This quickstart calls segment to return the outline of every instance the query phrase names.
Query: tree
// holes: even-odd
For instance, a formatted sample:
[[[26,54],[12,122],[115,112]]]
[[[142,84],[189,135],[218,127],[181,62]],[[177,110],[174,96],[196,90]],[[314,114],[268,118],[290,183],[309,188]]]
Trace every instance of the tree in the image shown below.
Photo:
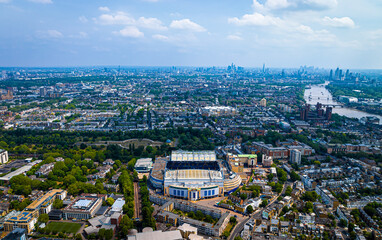
[[[129,230],[133,228],[134,226],[134,224],[132,220],[126,215],[125,214],[122,218],[120,225],[121,231],[121,236],[125,237],[126,236],[128,235]]]
[[[290,174],[290,176],[293,182],[294,181],[301,180],[300,176],[294,171],[293,170]]]
[[[77,235],[76,233],[75,240],[82,240],[82,237],[80,233],[78,233]]]
[[[248,214],[254,213],[253,212],[253,208],[250,204],[249,206],[247,206],[246,210]]]
[[[210,215],[206,215],[204,221],[209,223],[213,223],[214,221],[213,217]]]
[[[107,231],[103,228],[101,228],[98,233],[98,235],[100,239],[104,239],[106,234],[105,231]]]
[[[285,194],[287,196],[291,196],[291,194],[293,190],[289,185],[286,189]]]
[[[53,204],[53,208],[57,209],[61,209],[63,206],[63,200],[61,200],[57,198],[57,200],[56,198]]]
[[[115,200],[113,198],[109,197],[109,199],[108,197],[106,201],[109,206],[112,206],[114,204]]]
[[[244,200],[248,197],[247,196],[245,193],[241,193],[240,196],[241,199]]]
[[[194,212],[190,212],[187,214],[189,218],[193,218],[194,220],[195,216]]]
[[[275,176],[271,173],[267,175],[268,181],[272,181],[274,177]]]
[[[46,223],[49,221],[49,217],[48,214],[41,214],[40,216],[39,214],[38,221],[38,222],[42,223]]]
[[[302,200],[307,201],[315,202],[317,200],[318,196],[318,194],[314,191],[308,191],[304,193],[301,198]]]
[[[344,227],[346,227],[347,221],[344,219],[340,219],[340,221],[339,226]]]
[[[113,230],[111,229],[107,229],[105,232],[105,236],[106,240],[111,240],[113,237]]]
[[[277,167],[276,169],[277,173],[277,176],[280,182],[283,183],[286,181],[287,181],[287,173],[282,169]]]
[[[197,210],[195,215],[198,220],[202,220],[204,218],[204,214],[199,210]]]
[[[237,219],[236,218],[232,216],[232,218],[231,216],[229,222],[233,225],[235,225],[237,223]]]
[[[266,199],[264,199],[260,205],[260,207],[266,207],[268,204],[268,200]]]

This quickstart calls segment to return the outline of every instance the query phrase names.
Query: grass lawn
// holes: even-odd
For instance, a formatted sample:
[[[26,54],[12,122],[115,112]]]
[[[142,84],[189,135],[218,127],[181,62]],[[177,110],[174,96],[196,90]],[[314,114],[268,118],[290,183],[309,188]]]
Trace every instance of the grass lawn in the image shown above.
[[[74,233],[73,234],[77,233],[80,228],[81,228],[81,224],[77,223],[65,222],[51,222],[45,227],[53,231],[70,233]]]

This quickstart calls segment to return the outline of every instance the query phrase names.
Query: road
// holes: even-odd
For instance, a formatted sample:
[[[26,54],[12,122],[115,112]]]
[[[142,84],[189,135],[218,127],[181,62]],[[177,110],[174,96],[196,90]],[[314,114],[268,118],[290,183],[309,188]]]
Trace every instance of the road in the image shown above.
[[[134,182],[134,203],[135,201],[134,207],[135,205],[134,214],[134,219],[140,219],[140,211],[141,207],[139,190],[139,184],[138,182]]]
[[[240,222],[234,228],[231,232],[230,236],[229,236],[228,240],[232,240],[244,229],[244,225],[252,218],[261,214],[261,211],[265,208],[260,208],[251,215],[251,217],[248,217],[244,220]],[[268,206],[272,205],[277,199],[280,196],[285,193],[286,187],[290,183],[287,183],[283,185],[283,189],[281,193],[276,197],[273,198],[272,201],[269,202]]]
[[[252,218],[248,217],[243,221],[239,222],[240,223],[236,225],[232,231],[229,237],[228,236],[228,240],[232,240],[244,229],[244,225]]]

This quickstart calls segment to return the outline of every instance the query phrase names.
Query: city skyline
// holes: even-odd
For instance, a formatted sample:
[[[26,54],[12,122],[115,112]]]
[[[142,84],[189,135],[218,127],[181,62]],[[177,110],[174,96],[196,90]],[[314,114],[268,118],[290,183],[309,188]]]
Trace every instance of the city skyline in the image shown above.
[[[382,69],[381,48],[382,29],[378,24],[381,20],[382,3],[374,1],[301,0],[231,1],[182,1],[168,0],[98,1],[86,2],[50,0],[0,0],[0,28],[3,33],[0,37],[0,67],[55,67],[88,66],[226,66],[233,62],[238,66],[249,67],[261,67],[264,63],[271,68],[294,68],[305,65],[323,68]]]

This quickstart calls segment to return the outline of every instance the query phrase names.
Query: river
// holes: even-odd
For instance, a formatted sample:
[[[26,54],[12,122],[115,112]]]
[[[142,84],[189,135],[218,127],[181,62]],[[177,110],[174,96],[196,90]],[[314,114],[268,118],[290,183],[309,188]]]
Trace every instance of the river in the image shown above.
[[[312,85],[310,89],[305,89],[304,98],[306,102],[307,103],[313,105],[317,104],[317,102],[319,102],[325,105],[327,104],[342,105],[344,105],[342,103],[338,103],[335,98],[333,98],[332,94],[326,89],[326,85],[330,84],[329,83],[328,81],[324,84],[316,85]],[[355,118],[359,119],[363,117],[369,116],[373,116],[379,118],[380,120],[379,124],[382,124],[382,116],[371,114],[351,108],[343,107],[334,107],[333,109],[333,113],[336,113],[342,116],[345,116],[351,118]]]

